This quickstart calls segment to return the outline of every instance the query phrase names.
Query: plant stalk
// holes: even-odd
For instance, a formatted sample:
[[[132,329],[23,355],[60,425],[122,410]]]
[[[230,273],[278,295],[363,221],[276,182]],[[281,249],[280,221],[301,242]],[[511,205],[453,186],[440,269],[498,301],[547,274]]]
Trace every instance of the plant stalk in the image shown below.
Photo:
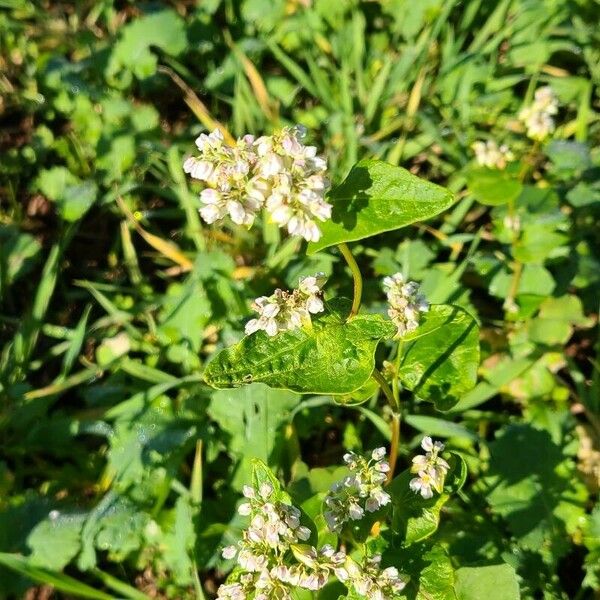
[[[358,313],[361,302],[363,284],[361,272],[355,259],[354,258],[350,249],[346,243],[339,243],[338,247],[346,261],[352,273],[354,284],[353,301],[349,317],[353,317]]]
[[[391,435],[391,439],[389,457],[389,462],[390,468],[387,477],[387,484],[393,479],[397,459],[400,440],[400,405],[394,393],[382,374],[375,368],[372,376],[378,384],[386,397],[392,408]]]

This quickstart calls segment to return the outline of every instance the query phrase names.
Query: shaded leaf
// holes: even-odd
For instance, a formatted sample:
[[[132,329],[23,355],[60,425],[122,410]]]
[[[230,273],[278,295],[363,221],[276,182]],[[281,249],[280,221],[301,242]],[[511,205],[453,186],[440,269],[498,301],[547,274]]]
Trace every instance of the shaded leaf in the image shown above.
[[[476,322],[470,314],[460,307],[448,305],[432,305],[429,312],[422,315],[419,327],[404,338],[406,344],[399,371],[399,378],[403,386],[414,392],[417,397],[434,403],[438,410],[447,410],[456,404],[462,395],[475,387],[479,362],[479,329]]]

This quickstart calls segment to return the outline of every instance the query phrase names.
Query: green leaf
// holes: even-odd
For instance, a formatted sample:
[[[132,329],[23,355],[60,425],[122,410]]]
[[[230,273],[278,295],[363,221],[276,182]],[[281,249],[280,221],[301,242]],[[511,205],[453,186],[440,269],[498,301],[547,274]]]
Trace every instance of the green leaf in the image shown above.
[[[375,366],[374,354],[380,339],[394,336],[395,326],[381,315],[373,314],[360,314],[346,321],[349,308],[348,302],[343,300],[329,304],[326,312],[313,319],[312,327],[284,332],[270,338],[263,330],[244,338],[237,344],[220,352],[207,367],[204,376],[206,382],[216,388],[235,387],[253,382],[262,382],[274,388],[287,389],[300,393],[329,394],[348,394],[360,388],[370,377]]]
[[[56,573],[44,568],[31,565],[27,559],[18,554],[0,553],[0,564],[16,572],[37,582],[51,585],[57,590],[76,597],[93,599],[98,600],[114,600],[112,595],[97,590],[69,576],[60,573]]]
[[[257,458],[253,458],[251,461],[252,471],[252,487],[257,490],[258,490],[263,483],[268,483],[273,487],[273,492],[270,498],[274,501],[279,501],[287,504],[291,504],[291,498],[283,489],[278,479],[264,462]]]
[[[430,563],[421,571],[419,578],[419,585],[416,600],[456,600],[456,596],[454,588],[454,570],[450,558],[443,548],[438,545],[422,556],[423,559]]]
[[[479,361],[479,329],[473,317],[462,308],[450,305],[432,305],[429,312],[422,315],[419,327],[404,338],[406,344],[399,372],[399,378],[403,386],[414,392],[417,397],[434,403],[438,410],[448,410],[458,402],[461,396],[475,386]]]
[[[392,497],[393,509],[392,528],[395,533],[399,534],[407,546],[423,540],[432,535],[438,529],[441,509],[450,497],[447,493],[436,494],[430,499],[425,499],[410,489],[409,482],[415,476],[406,470],[392,480],[388,489]]]
[[[138,79],[143,79],[154,74],[156,70],[157,56],[149,49],[154,46],[159,48],[168,55],[175,56],[181,53],[187,47],[187,40],[184,20],[178,14],[171,10],[164,10],[140,17],[123,28],[123,34],[121,38],[115,45],[111,54],[106,72],[107,77],[110,81],[123,67],[132,71]]]
[[[397,229],[433,217],[452,205],[455,200],[451,192],[439,186],[414,176],[408,170],[375,160],[362,160],[354,166],[343,183],[331,190],[327,199],[333,204],[332,219],[320,225],[323,235],[319,241],[310,243],[307,250],[309,255],[338,243],[360,240],[380,233]]]
[[[582,302],[576,295],[566,295],[558,298],[549,297],[541,304],[539,315],[531,321],[529,329],[529,338],[533,341],[549,345],[565,344],[572,335],[574,326],[590,327],[594,322],[584,316]]]
[[[20,232],[16,227],[0,225],[0,296],[1,290],[3,284],[10,286],[13,282],[27,274],[33,265],[35,259],[40,251],[41,247],[40,243],[32,236],[26,233]]]
[[[211,306],[202,283],[194,274],[184,283],[174,283],[169,286],[162,302],[162,309],[158,317],[159,325],[157,331],[162,341],[167,345],[184,340],[197,353],[200,347],[204,330],[211,317]]]
[[[188,497],[180,496],[176,501],[171,528],[163,537],[164,550],[163,557],[174,578],[175,582],[180,585],[188,585],[193,583],[193,566],[192,556],[196,537],[193,520],[194,510],[190,504]]]
[[[476,567],[465,567],[458,569],[455,573],[455,587],[458,600],[481,600],[487,598],[495,600],[519,600],[521,596],[517,576],[513,567],[507,564]]]
[[[80,533],[85,518],[85,514],[57,514],[52,513],[50,517],[42,521],[32,530],[27,539],[27,544],[32,551],[29,561],[31,565],[57,571],[61,570],[76,556],[80,549]]]
[[[570,172],[586,170],[591,164],[590,151],[587,145],[582,143],[564,140],[553,140],[545,149],[547,154],[556,168],[560,171],[565,171]]]
[[[82,181],[74,175],[65,167],[55,167],[41,171],[36,184],[43,194],[56,203],[59,214],[65,221],[72,222],[79,220],[88,210],[94,202],[97,195],[97,185],[92,181]]]
[[[297,406],[301,396],[284,390],[274,390],[263,384],[256,383],[237,389],[216,391],[213,395],[207,412],[230,437],[228,451],[241,460],[231,484],[238,490],[243,484],[250,484],[249,475],[251,470],[249,462],[251,458],[258,458],[269,464],[278,465],[285,450],[285,425],[291,421],[291,411]]]
[[[541,553],[552,564],[568,551],[569,543],[568,532],[576,529],[585,517],[586,488],[576,479],[575,466],[571,456],[564,456],[562,447],[555,443],[547,431],[534,428],[530,425],[511,425],[501,430],[497,440],[490,444],[491,459],[486,484],[490,491],[487,500],[493,512],[505,519],[511,532],[518,540],[521,548]]]
[[[482,167],[471,169],[467,174],[468,187],[470,191],[480,203],[487,205],[494,206],[505,204],[516,199],[520,194],[523,188],[522,184],[508,171]]]

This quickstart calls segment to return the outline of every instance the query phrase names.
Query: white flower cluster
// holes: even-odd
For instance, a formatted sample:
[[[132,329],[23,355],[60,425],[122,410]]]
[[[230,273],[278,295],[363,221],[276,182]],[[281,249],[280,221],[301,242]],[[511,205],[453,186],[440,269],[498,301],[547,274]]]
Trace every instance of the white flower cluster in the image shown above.
[[[274,491],[271,484],[263,483],[258,490],[246,485],[243,491],[247,501],[239,506],[238,513],[250,517],[250,523],[238,545],[224,548],[221,555],[228,560],[237,557],[237,563],[243,571],[238,582],[220,585],[217,598],[221,599],[242,600],[251,597],[255,600],[267,600],[274,598],[281,600],[290,599],[293,588],[298,587],[314,591],[321,589],[327,582],[332,573],[344,581],[349,578],[344,566],[347,559],[344,552],[337,552],[329,545],[324,546],[318,551],[314,547],[300,543],[309,539],[311,531],[300,523],[301,513],[297,508],[274,499]]]
[[[249,335],[259,330],[263,330],[270,336],[275,336],[278,332],[296,329],[302,326],[304,322],[310,321],[310,315],[324,311],[324,306],[322,298],[321,286],[325,276],[320,273],[316,275],[300,278],[298,288],[292,292],[276,289],[272,295],[259,297],[253,303],[252,307],[260,317],[252,319],[246,324],[245,333]]]
[[[558,101],[552,90],[549,86],[545,86],[536,90],[533,103],[520,111],[519,118],[525,125],[527,132],[527,136],[535,140],[542,141],[555,130],[555,125],[553,117],[558,111]]]
[[[354,568],[348,566],[348,571],[355,590],[358,594],[371,600],[389,600],[396,597],[406,586],[406,581],[402,579],[396,567],[388,567],[382,570],[380,569],[381,555],[377,554],[364,560],[363,564],[359,567],[354,563]]]
[[[271,219],[281,227],[285,227],[291,235],[301,236],[308,241],[317,241],[322,236],[317,222],[324,222],[331,217],[331,206],[323,199],[330,183],[326,177],[327,163],[323,158],[317,156],[317,147],[304,145],[301,141],[305,131],[301,127],[285,128],[271,136],[263,136],[256,139],[251,135],[245,135],[232,146],[226,143],[221,132],[217,129],[208,135],[203,134],[195,141],[201,156],[187,158],[183,167],[185,172],[207,185],[200,197],[204,205],[200,210],[201,217],[208,223],[219,221],[228,215],[235,224],[251,226],[258,212],[264,207],[269,212]]]
[[[389,305],[388,314],[397,328],[397,337],[401,337],[408,332],[415,330],[418,326],[420,313],[429,311],[429,304],[423,295],[419,293],[419,286],[416,282],[410,281],[406,282],[401,273],[398,273],[384,278],[383,283]]]
[[[337,551],[330,545],[325,545],[318,550],[313,546],[301,543],[309,540],[311,531],[300,523],[301,513],[297,508],[276,499],[273,486],[266,481],[257,489],[246,485],[243,490],[246,501],[238,507],[239,514],[249,517],[250,522],[237,545],[225,547],[221,553],[225,559],[236,559],[239,569],[234,582],[221,585],[217,593],[217,600],[290,600],[295,587],[317,592],[324,587],[332,576],[368,600],[391,600],[407,585],[395,567],[380,568],[381,556],[377,555],[364,559],[360,564],[341,551]],[[383,448],[373,451],[372,461],[382,466],[385,453]],[[367,464],[365,460],[350,453],[345,461],[350,465]],[[380,480],[386,468],[375,470],[371,475]]]
[[[390,468],[389,464],[385,459],[385,448],[374,449],[369,460],[350,452],[344,455],[344,461],[353,473],[334,484],[325,499],[327,510],[323,513],[330,531],[339,533],[343,528],[344,524],[351,520],[361,520],[366,512],[375,512],[381,507],[387,505],[391,499],[390,495],[382,489],[382,485],[386,480]]]
[[[449,469],[448,463],[438,455],[444,450],[444,445],[440,442],[433,442],[431,437],[427,436],[422,439],[421,447],[426,451],[426,455],[418,455],[412,459],[411,473],[415,473],[419,476],[412,479],[409,484],[410,488],[416,493],[420,493],[423,498],[428,499],[433,496],[433,490],[439,493],[443,492],[444,481]]]
[[[481,141],[477,141],[473,143],[472,148],[474,150],[477,163],[482,166],[499,169],[501,170],[506,168],[508,162],[514,160],[514,155],[505,144],[498,146],[494,140],[489,140],[485,142]]]

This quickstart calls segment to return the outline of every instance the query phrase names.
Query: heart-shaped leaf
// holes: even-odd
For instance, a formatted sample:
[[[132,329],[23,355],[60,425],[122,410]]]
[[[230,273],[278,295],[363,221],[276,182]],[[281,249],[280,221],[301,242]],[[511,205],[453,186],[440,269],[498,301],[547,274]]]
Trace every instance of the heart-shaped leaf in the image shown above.
[[[227,388],[255,382],[262,382],[274,388],[287,389],[300,393],[323,394],[347,394],[361,387],[370,377],[374,368],[374,352],[380,340],[395,335],[395,326],[381,315],[375,314],[358,315],[346,321],[349,308],[348,301],[344,300],[329,304],[326,312],[313,319],[312,327],[283,332],[271,338],[262,330],[242,339],[239,343],[220,352],[207,367],[204,376],[207,383],[216,388]]]
[[[449,410],[457,403],[461,396],[475,386],[479,361],[479,329],[475,320],[469,313],[460,307],[449,305],[432,305],[429,312],[424,314],[420,326],[404,338],[406,344],[399,371],[399,378],[403,386],[414,392],[417,397],[434,403],[438,410]]]
[[[452,205],[455,199],[451,192],[439,186],[419,178],[402,168],[378,160],[362,160],[354,166],[342,184],[332,189],[327,199],[333,206],[331,219],[321,225],[322,236],[320,240],[309,244],[308,255],[338,243],[360,240],[384,232],[394,230],[433,217]]]
[[[516,174],[512,173],[511,169],[507,170],[492,169],[484,167],[471,168],[467,173],[468,189],[480,203],[487,205],[494,206],[505,204],[517,198],[521,193],[523,186]]]
[[[439,494],[435,493],[431,499],[425,499],[419,494],[410,489],[410,480],[417,476],[407,469],[394,478],[386,490],[392,495],[392,530],[401,536],[406,546],[422,541],[434,533],[438,529],[442,507],[450,499],[450,494],[460,490],[465,481],[466,475],[466,464],[460,455],[454,453],[448,458],[450,465],[450,470],[445,480],[443,493]]]

